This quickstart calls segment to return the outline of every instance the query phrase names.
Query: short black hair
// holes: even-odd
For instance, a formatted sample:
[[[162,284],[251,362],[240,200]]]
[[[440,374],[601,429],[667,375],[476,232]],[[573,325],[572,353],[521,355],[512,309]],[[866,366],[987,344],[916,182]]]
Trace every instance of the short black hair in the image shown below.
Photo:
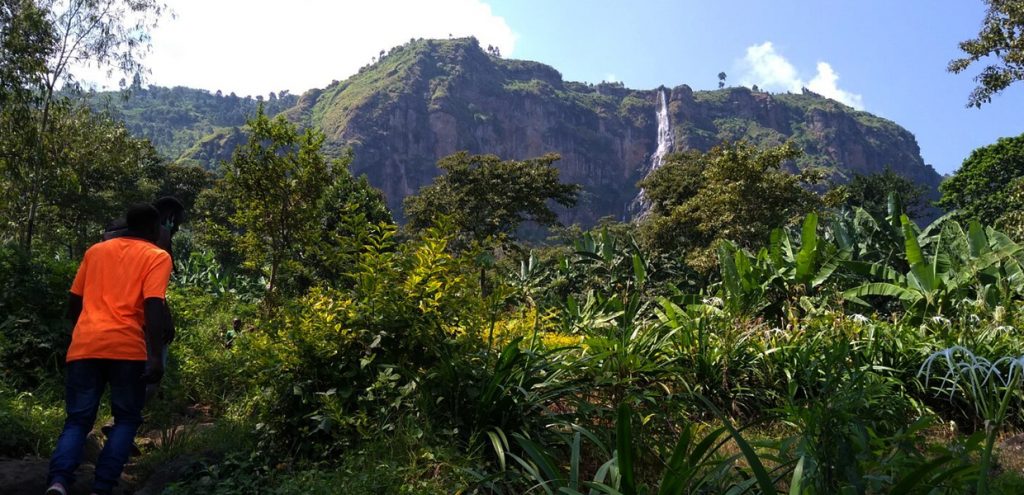
[[[154,206],[146,203],[140,203],[130,206],[126,213],[126,225],[129,230],[139,234],[151,234],[157,231],[159,219],[159,213]]]
[[[175,225],[181,225],[184,221],[185,206],[178,199],[172,196],[166,196],[160,198],[153,202],[153,205],[159,213],[161,218],[173,218]]]
[[[166,196],[158,199],[151,204],[161,213],[174,212],[184,212],[184,205],[176,198],[172,196]]]

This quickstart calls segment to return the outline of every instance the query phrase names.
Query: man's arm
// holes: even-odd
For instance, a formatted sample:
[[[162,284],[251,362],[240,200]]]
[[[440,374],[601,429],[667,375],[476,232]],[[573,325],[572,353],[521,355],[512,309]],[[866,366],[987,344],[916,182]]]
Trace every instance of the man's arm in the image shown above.
[[[165,301],[164,303],[165,309],[167,312],[168,320],[169,324],[168,329],[164,336],[164,340],[167,346],[168,345],[173,342],[176,332],[172,313],[170,311],[169,307]]]
[[[145,336],[148,350],[146,371],[143,378],[147,383],[155,383],[161,380],[164,374],[163,355],[163,349],[166,344],[165,338],[172,330],[171,318],[165,302],[162,298],[151,297],[144,300],[145,323]]]
[[[74,293],[69,293],[68,300],[68,306],[66,314],[66,318],[71,322],[71,328],[75,327],[83,309],[83,300],[82,296]]]
[[[88,250],[77,270],[76,275],[69,292],[66,317],[71,323],[72,332],[76,325],[83,309],[83,300],[85,288],[85,282],[90,258]]]

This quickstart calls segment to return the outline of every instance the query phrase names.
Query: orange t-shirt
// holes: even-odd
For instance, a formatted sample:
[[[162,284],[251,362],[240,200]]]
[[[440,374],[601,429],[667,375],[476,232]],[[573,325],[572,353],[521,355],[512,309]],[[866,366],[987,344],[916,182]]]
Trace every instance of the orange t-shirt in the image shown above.
[[[83,298],[83,308],[73,332],[71,344],[66,357],[67,361],[93,358],[127,360],[147,360],[147,351],[143,328],[145,322],[143,301],[148,298],[164,299],[172,267],[169,254],[147,240],[128,237],[120,237],[96,244],[87,250],[70,291]]]

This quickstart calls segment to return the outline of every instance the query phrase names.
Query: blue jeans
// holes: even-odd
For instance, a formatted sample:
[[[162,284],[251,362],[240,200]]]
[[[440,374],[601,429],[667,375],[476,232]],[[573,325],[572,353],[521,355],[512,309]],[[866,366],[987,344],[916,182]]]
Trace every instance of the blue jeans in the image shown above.
[[[142,421],[142,408],[145,398],[146,384],[140,379],[145,370],[145,361],[134,361],[99,359],[83,359],[67,363],[66,374],[66,420],[50,462],[49,483],[60,482],[69,487],[74,483],[74,473],[80,463],[87,435],[91,432],[104,390],[109,383],[111,407],[115,423],[96,463],[93,491],[99,494],[109,493],[116,485],[130,454],[136,432]]]

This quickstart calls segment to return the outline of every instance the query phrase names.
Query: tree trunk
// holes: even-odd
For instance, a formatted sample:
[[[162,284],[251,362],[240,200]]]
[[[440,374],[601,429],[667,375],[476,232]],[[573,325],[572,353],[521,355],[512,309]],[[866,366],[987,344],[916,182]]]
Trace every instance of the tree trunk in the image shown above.
[[[40,202],[39,198],[43,172],[45,167],[45,137],[48,129],[50,108],[56,79],[47,85],[39,131],[36,137],[36,150],[34,154],[34,160],[33,169],[30,173],[30,196],[29,215],[27,221],[26,232],[23,242],[23,246],[26,252],[31,256],[32,244],[35,233],[35,227],[38,208]]]

